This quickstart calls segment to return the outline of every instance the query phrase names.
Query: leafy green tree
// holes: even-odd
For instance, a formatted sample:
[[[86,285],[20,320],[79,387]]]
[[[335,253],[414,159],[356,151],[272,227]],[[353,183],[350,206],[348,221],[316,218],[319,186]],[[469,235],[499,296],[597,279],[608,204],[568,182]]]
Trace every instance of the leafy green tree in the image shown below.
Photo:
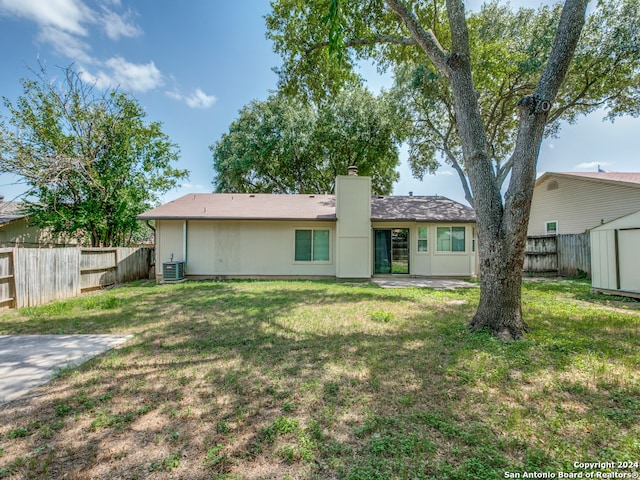
[[[515,12],[495,1],[483,6],[480,12],[469,17],[470,50],[475,87],[479,95],[478,101],[498,184],[502,185],[510,172],[513,160],[512,154],[519,126],[518,105],[524,93],[533,92],[553,43],[561,6],[541,6],[538,10],[522,9]],[[575,123],[581,116],[605,107],[609,120],[623,114],[638,115],[640,106],[638,95],[640,55],[632,46],[640,44],[640,33],[630,18],[638,17],[637,4],[628,3],[613,9],[603,4],[587,20],[567,74],[548,116],[544,136],[558,136],[562,122]],[[473,205],[473,197],[466,172],[460,139],[457,134],[454,101],[446,78],[431,64],[412,60],[395,65],[392,95],[406,122],[404,126],[409,146],[409,160],[414,176],[419,178],[438,167],[437,158],[442,158],[458,172],[468,202]]]
[[[178,149],[162,131],[160,122],[145,122],[145,112],[135,100],[122,92],[111,90],[101,93],[95,91],[93,86],[83,82],[78,72],[69,67],[63,70],[62,82],[49,78],[43,68],[34,79],[22,79],[23,93],[15,104],[6,98],[2,98],[10,116],[11,131],[3,125],[1,130],[0,171],[21,175],[28,187],[26,209],[32,223],[53,229],[54,233],[64,232],[82,237],[92,246],[114,246],[128,244],[144,228],[135,217],[156,203],[159,195],[176,186],[178,181],[187,177],[187,171],[174,168],[171,164],[178,159]]]
[[[379,194],[389,194],[397,178],[398,152],[395,123],[390,109],[385,101],[362,89],[355,89],[348,92],[339,93],[319,106],[315,106],[299,98],[273,95],[263,102],[255,101],[243,108],[237,118],[218,142],[211,146],[216,174],[214,185],[217,192],[324,193],[333,192],[336,175],[346,174],[348,166],[356,165],[361,175],[372,176],[372,190]]]
[[[556,132],[560,121],[573,121],[596,108],[608,108],[609,115],[638,114],[638,68],[640,56],[637,25],[640,20],[638,0],[600,0],[594,13],[586,20],[586,0],[566,0],[562,6],[512,12],[494,2],[477,14],[466,14],[463,0],[319,0],[313,1],[279,0],[272,2],[273,10],[267,17],[268,35],[284,62],[280,70],[281,89],[322,99],[354,78],[354,66],[363,58],[373,59],[381,68],[394,67],[399,82],[395,92],[409,121],[404,125],[410,139],[412,167],[417,176],[438,166],[433,154],[438,151],[457,169],[470,203],[475,207],[478,219],[481,295],[479,306],[471,323],[473,329],[489,328],[499,338],[520,338],[526,327],[521,311],[521,273],[524,257],[528,222],[540,144],[544,136]]]

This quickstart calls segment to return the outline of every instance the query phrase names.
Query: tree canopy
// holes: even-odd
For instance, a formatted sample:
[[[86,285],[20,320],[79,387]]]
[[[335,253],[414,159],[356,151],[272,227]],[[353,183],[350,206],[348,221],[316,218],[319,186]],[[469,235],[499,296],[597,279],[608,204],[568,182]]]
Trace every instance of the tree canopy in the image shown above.
[[[380,68],[393,70],[395,83],[391,93],[403,119],[404,137],[409,144],[409,160],[414,176],[420,178],[438,168],[440,158],[450,164],[458,173],[468,201],[473,205],[473,198],[464,162],[460,138],[457,133],[454,97],[447,75],[430,59],[414,36],[404,28],[392,10],[381,1],[359,2],[345,0],[301,3],[293,0],[279,0],[267,18],[268,36],[273,40],[275,50],[283,56],[284,65],[278,69],[283,90],[300,93],[316,98],[327,98],[357,78],[354,68],[362,58],[373,58]],[[533,94],[551,51],[559,22],[562,4],[544,5],[535,10],[525,7],[512,12],[509,6],[495,0],[482,5],[481,11],[467,14],[470,67],[498,184],[502,185],[510,172],[519,123],[517,104],[525,96]],[[604,108],[610,121],[621,115],[638,115],[640,111],[640,31],[636,27],[640,19],[640,8],[637,0],[601,0],[586,22],[565,79],[548,114],[544,136],[558,135],[562,122],[575,123],[581,116]],[[451,51],[452,41],[446,6],[440,0],[401,2],[413,13],[421,28],[432,33],[444,50]],[[331,51],[340,51],[339,61],[331,61]]]
[[[145,122],[146,113],[133,98],[117,90],[97,92],[92,85],[84,83],[76,71],[71,67],[62,69],[62,79],[50,78],[43,68],[33,79],[22,79],[23,93],[15,103],[3,98],[9,117],[8,122],[12,129],[3,123],[0,130],[0,170],[21,176],[28,187],[26,211],[32,223],[53,229],[54,233],[64,232],[82,237],[93,246],[113,246],[127,244],[142,226],[135,217],[158,202],[158,196],[176,186],[178,181],[187,176],[187,171],[174,168],[172,164],[178,159],[178,149],[162,131],[160,122]]]
[[[282,89],[321,99],[330,96],[355,77],[354,66],[364,58],[372,59],[382,68],[394,67],[399,79],[397,93],[406,114],[414,171],[418,175],[437,166],[433,153],[442,152],[458,171],[469,200],[476,209],[481,292],[479,306],[471,322],[472,331],[486,328],[502,339],[520,338],[527,327],[521,312],[521,276],[528,223],[540,145],[544,136],[554,132],[561,120],[573,121],[581,114],[603,106],[612,115],[637,114],[639,57],[638,40],[639,0],[599,0],[595,12],[586,19],[587,0],[565,0],[562,6],[512,12],[493,2],[477,13],[466,13],[463,0],[317,0],[313,1],[275,0],[267,20],[268,35],[284,62],[279,70]]]
[[[211,146],[216,174],[213,184],[217,192],[285,193],[328,193],[334,191],[335,176],[346,174],[348,166],[357,166],[361,175],[372,176],[372,191],[378,194],[391,194],[393,184],[398,178],[398,149],[392,112],[384,98],[377,98],[363,88],[343,92],[317,106],[300,98],[274,94],[265,101],[255,101],[242,108],[238,117],[216,144]]]

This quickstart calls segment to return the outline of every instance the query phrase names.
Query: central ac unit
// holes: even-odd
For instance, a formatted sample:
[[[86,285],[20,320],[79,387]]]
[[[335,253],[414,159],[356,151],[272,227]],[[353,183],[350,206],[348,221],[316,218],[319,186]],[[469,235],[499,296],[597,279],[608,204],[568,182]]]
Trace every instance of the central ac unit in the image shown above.
[[[164,282],[172,282],[179,281],[184,279],[184,262],[167,262],[163,264],[162,274]]]

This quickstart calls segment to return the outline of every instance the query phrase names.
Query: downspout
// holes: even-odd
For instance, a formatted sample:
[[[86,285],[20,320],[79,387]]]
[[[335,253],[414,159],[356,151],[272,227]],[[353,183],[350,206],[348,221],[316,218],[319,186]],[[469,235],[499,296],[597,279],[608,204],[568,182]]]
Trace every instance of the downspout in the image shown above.
[[[187,220],[183,220],[183,251],[184,271],[186,275],[187,265]]]

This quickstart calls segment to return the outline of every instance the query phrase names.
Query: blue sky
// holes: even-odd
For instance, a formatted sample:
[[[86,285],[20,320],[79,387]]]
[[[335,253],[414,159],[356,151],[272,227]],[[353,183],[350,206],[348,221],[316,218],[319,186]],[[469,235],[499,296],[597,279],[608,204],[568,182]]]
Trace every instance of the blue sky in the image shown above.
[[[73,64],[100,87],[116,87],[131,93],[147,111],[149,121],[162,121],[164,131],[181,148],[180,166],[191,171],[190,179],[180,188],[165,195],[163,199],[167,201],[186,193],[211,191],[214,172],[209,147],[226,131],[242,106],[255,99],[264,100],[276,86],[277,78],[271,69],[281,63],[265,36],[264,16],[269,10],[269,0],[235,0],[231,2],[192,0],[185,2],[157,0],[0,0],[0,44],[4,46],[0,59],[0,95],[14,101],[21,93],[20,78],[31,76],[29,69],[38,69],[38,61],[46,65],[50,76],[57,73],[57,66],[65,67]],[[562,129],[559,139],[544,140],[539,161],[538,171],[595,171],[598,165],[613,171],[640,171],[637,153],[640,149],[640,119],[620,118],[613,124],[600,121],[604,114],[594,114]],[[412,179],[409,170],[403,161],[400,180],[394,187],[394,194],[442,195],[464,202],[464,195],[458,179],[445,164],[436,175],[426,175],[423,181]],[[22,192],[23,187],[12,184],[16,179],[0,176],[0,192],[9,200]],[[363,71],[369,80],[370,88],[375,91],[390,83],[389,77],[378,77],[374,68],[364,64]],[[539,0],[511,1],[512,6],[538,6]],[[469,0],[466,7],[475,9],[480,0]]]

